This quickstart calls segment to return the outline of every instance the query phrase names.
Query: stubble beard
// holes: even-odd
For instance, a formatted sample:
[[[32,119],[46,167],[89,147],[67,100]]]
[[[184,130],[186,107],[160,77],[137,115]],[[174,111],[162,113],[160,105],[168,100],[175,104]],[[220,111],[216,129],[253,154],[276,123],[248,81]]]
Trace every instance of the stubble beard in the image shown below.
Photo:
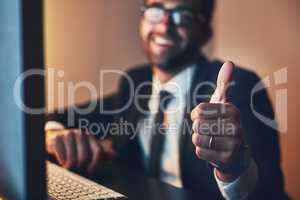
[[[149,52],[147,52],[147,56],[149,61],[151,65],[156,67],[164,71],[172,74],[177,73],[182,70],[189,66],[189,65],[199,54],[199,49],[195,47],[191,47],[187,48],[186,49],[186,50],[182,52],[172,55],[165,55],[165,57],[161,59],[159,59],[155,56],[153,55]]]

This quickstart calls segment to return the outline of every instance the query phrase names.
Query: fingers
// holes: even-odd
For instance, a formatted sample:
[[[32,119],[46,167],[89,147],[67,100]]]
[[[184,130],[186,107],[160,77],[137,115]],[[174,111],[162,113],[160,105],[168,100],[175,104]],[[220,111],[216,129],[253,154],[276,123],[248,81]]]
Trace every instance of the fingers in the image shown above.
[[[87,168],[89,173],[94,173],[99,167],[100,169],[102,162],[103,164],[104,156],[104,152],[102,147],[97,141],[95,137],[89,136],[91,137],[88,137],[89,142],[91,151],[92,157],[91,161]]]
[[[76,143],[77,149],[77,168],[86,168],[88,165],[91,159],[91,151],[88,138],[88,135],[77,130],[77,134],[75,134]]]
[[[56,158],[59,164],[63,166],[65,165],[67,159],[65,146],[63,141],[62,137],[55,137],[53,143],[52,149],[52,153]]]
[[[63,141],[64,139],[64,145],[66,150],[66,154],[67,158],[64,167],[69,168],[73,168],[77,166],[77,148],[75,136],[77,133],[73,130],[69,130],[67,134],[64,134]]]
[[[209,161],[214,164],[214,165],[219,166],[223,165],[225,163],[230,163],[231,161],[234,157],[234,152],[230,151],[220,152],[212,150],[210,150],[203,148],[196,147],[196,154],[199,159],[201,159]]]
[[[105,157],[107,160],[111,160],[115,158],[117,155],[117,153],[113,146],[113,143],[111,139],[108,139],[104,140],[100,142],[103,149],[105,153]]]
[[[234,68],[234,64],[232,62],[228,61],[224,63],[219,72],[217,80],[217,86],[214,93],[211,98],[210,103],[225,103],[226,101],[226,97],[228,89],[230,85],[231,79],[232,81],[232,76]]]
[[[199,118],[207,119],[226,118],[230,118],[239,119],[240,115],[239,116],[239,111],[233,104],[227,103],[222,104],[206,103],[201,103],[196,107],[195,107],[191,113],[191,118],[193,121]]]
[[[237,136],[240,134],[241,128],[237,120],[236,120],[232,118],[219,119],[215,120],[208,120],[201,118],[197,118],[199,119],[194,120],[192,127],[193,132],[203,135],[212,136],[225,136],[232,137]]]
[[[202,135],[195,133],[193,133],[192,137],[192,141],[195,146],[201,148],[208,149],[206,150],[223,151],[233,151],[240,145],[240,141],[238,139],[230,137],[231,138],[216,136]],[[211,142],[211,137],[213,137],[213,138]],[[211,148],[210,146],[211,144]]]

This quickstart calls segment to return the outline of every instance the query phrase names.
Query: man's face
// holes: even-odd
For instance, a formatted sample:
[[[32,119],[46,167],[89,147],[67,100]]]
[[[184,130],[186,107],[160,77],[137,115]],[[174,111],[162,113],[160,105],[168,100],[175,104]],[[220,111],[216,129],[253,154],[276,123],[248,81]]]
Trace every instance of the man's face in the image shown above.
[[[154,23],[150,21],[144,16],[141,17],[140,28],[140,34],[143,44],[144,49],[149,59],[150,63],[163,69],[167,71],[172,71],[177,70],[173,63],[184,62],[182,59],[188,58],[187,54],[192,54],[199,49],[201,41],[203,42],[203,38],[205,34],[201,27],[203,27],[203,22],[196,20],[192,20],[192,23],[188,25],[179,25],[174,23],[173,19],[169,13],[164,16],[162,21],[158,23]],[[199,5],[199,0],[146,0],[146,6],[156,6],[161,7],[168,10],[171,9],[188,10],[190,9],[196,11],[198,11],[194,9]]]

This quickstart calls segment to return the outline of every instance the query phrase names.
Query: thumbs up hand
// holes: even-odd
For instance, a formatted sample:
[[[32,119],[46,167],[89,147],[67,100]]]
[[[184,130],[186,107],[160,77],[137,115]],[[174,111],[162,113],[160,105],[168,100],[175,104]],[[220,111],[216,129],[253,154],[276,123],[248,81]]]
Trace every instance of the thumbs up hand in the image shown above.
[[[227,182],[234,180],[241,175],[245,167],[243,164],[243,156],[244,152],[242,146],[243,140],[240,122],[239,110],[232,104],[226,101],[227,93],[232,79],[232,75],[234,68],[234,64],[231,62],[226,62],[220,69],[217,80],[217,86],[213,94],[209,103],[201,103],[195,108],[193,110],[191,114],[191,118],[193,122],[193,128],[192,141],[196,148],[196,154],[199,159],[205,160],[212,164],[216,169],[216,174],[220,180]]]

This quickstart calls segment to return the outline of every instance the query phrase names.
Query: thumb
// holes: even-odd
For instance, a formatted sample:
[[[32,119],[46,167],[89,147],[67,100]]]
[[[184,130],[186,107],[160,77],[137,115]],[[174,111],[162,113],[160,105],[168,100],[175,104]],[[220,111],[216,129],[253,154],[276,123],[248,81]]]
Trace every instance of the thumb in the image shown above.
[[[219,72],[217,80],[217,86],[211,98],[210,103],[225,103],[226,101],[226,97],[228,89],[232,80],[232,76],[234,68],[234,63],[230,61],[228,61],[224,63]]]
[[[106,139],[99,142],[99,143],[102,147],[105,153],[106,153],[106,157],[110,160],[114,159],[117,155],[117,153],[113,145],[113,143],[112,139]]]

